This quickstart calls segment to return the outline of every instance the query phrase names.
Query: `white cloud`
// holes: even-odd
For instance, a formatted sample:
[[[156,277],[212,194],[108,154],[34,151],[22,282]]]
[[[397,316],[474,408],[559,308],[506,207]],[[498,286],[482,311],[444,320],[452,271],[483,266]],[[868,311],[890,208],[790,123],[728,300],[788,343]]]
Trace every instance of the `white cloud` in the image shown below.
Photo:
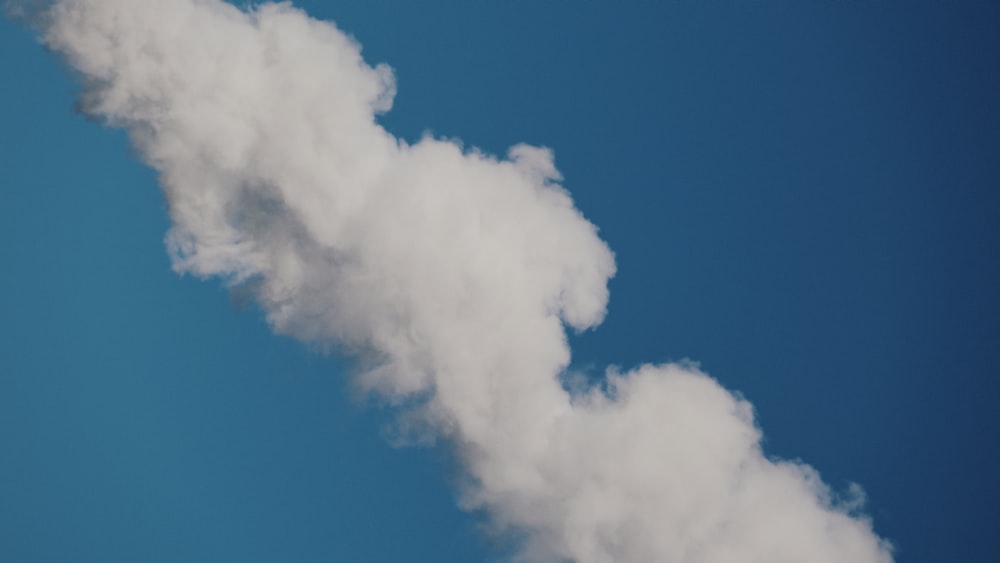
[[[311,342],[335,345],[358,356],[361,386],[392,401],[407,401],[405,420],[419,432],[431,433],[452,443],[468,474],[461,496],[465,508],[486,510],[497,527],[525,533],[524,560],[813,563],[892,561],[888,546],[873,533],[868,521],[835,504],[815,471],[804,465],[765,458],[751,407],[690,366],[661,365],[608,375],[608,387],[569,394],[558,381],[571,359],[563,323],[580,330],[601,323],[608,298],[607,280],[616,271],[612,254],[563,189],[549,150],[519,144],[502,160],[430,137],[408,146],[375,123],[375,115],[390,108],[395,89],[390,68],[366,65],[355,42],[330,24],[313,20],[287,4],[266,4],[245,12],[217,0],[61,0],[43,20],[43,40],[84,76],[83,110],[129,132],[143,159],[158,171],[174,224],[167,240],[176,270],[251,286],[275,330]]]

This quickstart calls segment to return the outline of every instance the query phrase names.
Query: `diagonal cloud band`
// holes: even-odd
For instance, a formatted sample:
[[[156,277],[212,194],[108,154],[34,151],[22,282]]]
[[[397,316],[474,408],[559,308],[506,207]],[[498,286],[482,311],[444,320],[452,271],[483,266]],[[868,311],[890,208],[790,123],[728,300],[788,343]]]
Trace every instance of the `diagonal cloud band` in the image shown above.
[[[564,324],[580,331],[600,324],[605,314],[614,256],[564,190],[550,150],[518,144],[502,159],[429,137],[410,145],[394,137],[377,124],[375,116],[390,109],[396,89],[390,67],[366,65],[357,43],[331,24],[315,20],[288,4],[265,4],[243,11],[219,0],[59,0],[38,16],[43,43],[63,56],[82,78],[81,110],[112,126],[125,128],[143,160],[158,171],[173,223],[166,242],[176,271],[242,285],[253,293],[275,331],[350,353],[362,368],[357,380],[365,389],[400,405],[407,428],[451,443],[466,473],[460,503],[469,510],[485,510],[496,527],[524,534],[518,557],[528,561],[729,563],[734,562],[892,562],[891,548],[856,510],[861,493],[839,502],[813,469],[800,463],[768,459],[750,405],[692,366],[673,364],[644,366],[628,372],[608,371],[606,385],[570,391],[561,382],[571,359]]]

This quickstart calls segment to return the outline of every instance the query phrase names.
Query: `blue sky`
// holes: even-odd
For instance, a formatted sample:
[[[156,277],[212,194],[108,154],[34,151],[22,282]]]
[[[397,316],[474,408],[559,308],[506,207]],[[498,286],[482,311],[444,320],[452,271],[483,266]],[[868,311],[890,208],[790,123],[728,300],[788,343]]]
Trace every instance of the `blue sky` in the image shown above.
[[[688,358],[754,403],[770,454],[810,462],[838,490],[854,480],[865,487],[876,532],[895,543],[899,562],[992,561],[1000,490],[996,480],[998,297],[998,178],[1000,9],[985,3],[734,3],[452,3],[300,2],[312,16],[334,20],[363,44],[366,61],[392,64],[400,86],[394,109],[380,120],[391,132],[414,141],[426,130],[499,154],[518,141],[549,146],[577,204],[618,256],[607,320],[597,330],[572,337],[574,365],[586,369]],[[475,518],[455,508],[456,467],[440,449],[390,449],[381,434],[392,413],[352,402],[341,363],[269,331],[259,312],[218,285],[173,274],[161,241],[169,224],[154,174],[132,158],[124,134],[92,125],[72,110],[77,89],[63,67],[18,26],[3,19],[0,40],[6,78],[0,95],[2,323],[0,364],[0,559],[14,561],[472,561],[496,559],[507,546],[478,532]]]

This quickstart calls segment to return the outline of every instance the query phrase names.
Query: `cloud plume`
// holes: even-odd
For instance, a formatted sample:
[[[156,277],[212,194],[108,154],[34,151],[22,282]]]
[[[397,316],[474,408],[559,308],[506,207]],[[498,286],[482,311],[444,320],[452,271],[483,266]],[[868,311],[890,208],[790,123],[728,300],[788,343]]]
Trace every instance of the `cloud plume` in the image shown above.
[[[515,557],[526,561],[729,563],[888,563],[891,549],[848,502],[838,501],[810,466],[766,457],[751,406],[690,365],[647,365],[628,372],[609,371],[603,385],[569,391],[562,380],[571,358],[564,327],[583,330],[602,322],[608,298],[607,281],[615,272],[614,256],[564,190],[550,150],[518,144],[502,159],[429,137],[410,145],[379,127],[375,116],[390,109],[396,91],[391,68],[364,62],[359,45],[332,24],[314,20],[288,4],[264,4],[243,11],[219,0],[60,0],[38,17],[43,43],[63,56],[83,80],[80,106],[85,113],[128,132],[142,159],[158,171],[173,224],[166,241],[176,271],[221,279],[252,292],[275,331],[343,351],[357,359],[359,386],[399,406],[408,429],[448,442],[465,470],[459,499],[464,508],[485,512],[491,524],[523,538]]]

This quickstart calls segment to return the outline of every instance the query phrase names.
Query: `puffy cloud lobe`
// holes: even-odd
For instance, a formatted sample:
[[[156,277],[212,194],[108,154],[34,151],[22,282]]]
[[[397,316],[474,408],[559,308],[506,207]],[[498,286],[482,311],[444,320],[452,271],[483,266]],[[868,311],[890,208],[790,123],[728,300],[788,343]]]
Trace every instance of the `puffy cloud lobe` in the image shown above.
[[[526,538],[518,557],[531,561],[822,562],[891,562],[889,546],[872,532],[869,522],[839,505],[811,467],[764,457],[751,406],[690,365],[645,366],[627,373],[608,372],[606,386],[569,393],[559,381],[571,360],[563,324],[582,330],[602,322],[608,297],[607,281],[615,272],[613,255],[563,189],[550,150],[519,144],[503,160],[430,137],[411,145],[394,138],[375,122],[376,115],[389,109],[396,90],[390,68],[365,64],[358,44],[331,24],[314,20],[288,4],[266,4],[244,11],[218,0],[60,0],[42,17],[44,43],[64,56],[83,78],[82,109],[128,131],[142,158],[159,172],[174,224],[166,240],[176,270],[251,287],[275,330],[309,342],[335,346],[358,357],[360,386],[404,406],[405,421],[452,444],[467,473],[460,500],[469,509],[486,509],[497,528],[517,530]]]

